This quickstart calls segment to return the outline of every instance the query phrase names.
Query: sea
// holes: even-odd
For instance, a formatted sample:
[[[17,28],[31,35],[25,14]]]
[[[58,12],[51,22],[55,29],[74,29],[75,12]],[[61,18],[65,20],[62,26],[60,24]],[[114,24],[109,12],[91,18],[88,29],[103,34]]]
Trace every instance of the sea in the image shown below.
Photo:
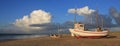
[[[46,37],[50,35],[46,34],[0,34],[0,41],[13,40],[18,39],[22,39],[33,38],[42,37]]]
[[[12,33],[10,34],[6,33],[2,33],[2,35],[0,32],[0,41],[12,40],[17,39],[23,39],[32,38],[43,37],[47,37],[51,35],[49,34],[58,34],[58,32],[54,32],[50,33],[51,32],[44,32],[46,33],[42,32],[40,33],[28,34],[16,34]],[[63,32],[59,32],[59,34],[65,34],[69,33],[69,31],[65,31]]]
[[[36,34],[1,34],[0,32],[0,41],[10,40],[19,39],[23,39],[32,38],[43,37],[47,37],[52,33],[48,33]],[[119,28],[115,29],[117,28],[110,29],[110,32],[119,31],[120,31],[120,29]],[[67,30],[68,31],[60,32],[60,34],[69,34],[71,33]],[[54,32],[53,34],[55,34]]]

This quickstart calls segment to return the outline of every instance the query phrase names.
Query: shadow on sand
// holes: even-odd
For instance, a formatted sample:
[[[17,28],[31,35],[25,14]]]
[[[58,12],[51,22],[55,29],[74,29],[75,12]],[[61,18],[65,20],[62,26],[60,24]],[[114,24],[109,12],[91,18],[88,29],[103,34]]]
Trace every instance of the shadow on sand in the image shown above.
[[[111,36],[107,36],[104,38],[116,38],[118,36],[113,36],[109,35]]]

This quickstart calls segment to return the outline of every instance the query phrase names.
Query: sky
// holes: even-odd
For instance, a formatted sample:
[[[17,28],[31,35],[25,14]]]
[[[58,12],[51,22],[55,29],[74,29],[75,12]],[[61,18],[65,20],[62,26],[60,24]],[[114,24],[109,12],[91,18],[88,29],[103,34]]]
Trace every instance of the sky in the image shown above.
[[[54,22],[61,22],[59,23],[64,22],[69,20],[73,20],[73,16],[69,16],[69,15],[73,15],[75,14],[70,14],[66,11],[68,11],[68,9],[78,7],[76,8],[80,8],[86,6],[87,6],[91,9],[99,10],[99,13],[103,14],[107,14],[109,13],[108,11],[110,7],[115,7],[119,12],[120,10],[120,0],[0,0],[0,11],[1,9],[0,14],[0,25],[4,25],[9,24],[15,22],[16,19],[21,18],[25,15],[28,15],[34,10],[42,9],[43,10],[50,13],[53,17],[52,20]]]
[[[85,13],[89,13],[90,10],[96,11],[97,10],[99,14],[106,15],[106,16],[109,15],[109,8],[112,7],[116,8],[119,13],[117,13],[119,16],[120,10],[120,0],[0,0],[0,30],[2,29],[3,31],[2,27],[4,27],[4,30],[14,29],[15,30],[17,29],[19,29],[17,30],[21,29],[14,26],[11,26],[11,24],[17,25],[18,27],[22,27],[22,29],[25,28],[25,30],[31,29],[31,27],[28,25],[35,24],[41,24],[53,22],[58,23],[63,23],[67,21],[74,21],[74,15],[84,15],[81,13],[75,14],[70,13],[69,10],[71,9],[78,8],[80,11],[77,12],[81,12],[82,10],[80,10],[82,8],[83,10],[84,8],[83,13],[87,12]],[[85,21],[82,19],[85,17],[81,16],[77,16],[77,20]],[[85,8],[87,9],[87,8],[89,9],[85,11],[84,12]],[[36,29],[38,28],[34,28],[32,27],[32,29]],[[42,29],[43,29],[43,27],[39,27]],[[120,22],[119,19],[118,22]],[[45,27],[48,28],[50,27]],[[16,31],[12,31],[15,32],[16,32]],[[17,33],[18,32],[20,31],[17,31]],[[114,13],[113,15],[115,15]],[[13,28],[17,28],[15,29]],[[113,22],[114,24],[114,21]]]

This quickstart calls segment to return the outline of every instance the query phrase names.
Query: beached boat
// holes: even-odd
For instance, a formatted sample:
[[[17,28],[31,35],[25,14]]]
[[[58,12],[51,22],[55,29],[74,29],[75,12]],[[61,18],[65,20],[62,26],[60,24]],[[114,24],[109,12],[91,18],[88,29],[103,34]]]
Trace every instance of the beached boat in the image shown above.
[[[92,31],[88,30],[85,30],[84,28],[84,24],[81,24],[77,23],[76,25],[75,23],[75,28],[74,29],[70,28],[69,30],[71,34],[71,36],[74,36],[78,38],[101,38],[107,36],[108,36],[109,30],[108,29],[104,30],[103,30],[99,27]]]
[[[72,29],[71,27],[69,30],[71,34],[71,36],[74,36],[78,38],[84,37],[89,38],[101,38],[107,36],[108,36],[109,32],[109,29],[101,29],[101,28],[98,24],[98,14],[96,14],[96,25],[97,23],[95,30],[90,31],[90,30],[87,29],[86,31],[84,24],[78,23],[76,21],[76,15],[74,18],[74,28]]]

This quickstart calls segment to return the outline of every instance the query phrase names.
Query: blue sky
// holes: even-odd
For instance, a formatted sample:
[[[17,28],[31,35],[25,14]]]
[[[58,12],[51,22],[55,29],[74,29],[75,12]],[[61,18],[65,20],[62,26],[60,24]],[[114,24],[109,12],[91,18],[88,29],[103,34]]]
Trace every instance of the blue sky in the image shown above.
[[[68,9],[78,7],[76,8],[80,8],[86,6],[87,6],[91,9],[96,9],[94,10],[98,9],[99,11],[99,13],[103,14],[107,14],[108,16],[109,12],[110,11],[108,11],[111,6],[115,7],[120,13],[120,0],[0,0],[0,25],[4,25],[15,22],[16,19],[21,18],[25,15],[29,15],[33,10],[36,10],[41,9],[46,11],[47,12],[51,13],[51,14],[53,17],[52,21],[57,22],[64,22],[69,20],[73,20],[73,16],[72,15],[74,14],[70,14],[66,11],[68,11]]]

